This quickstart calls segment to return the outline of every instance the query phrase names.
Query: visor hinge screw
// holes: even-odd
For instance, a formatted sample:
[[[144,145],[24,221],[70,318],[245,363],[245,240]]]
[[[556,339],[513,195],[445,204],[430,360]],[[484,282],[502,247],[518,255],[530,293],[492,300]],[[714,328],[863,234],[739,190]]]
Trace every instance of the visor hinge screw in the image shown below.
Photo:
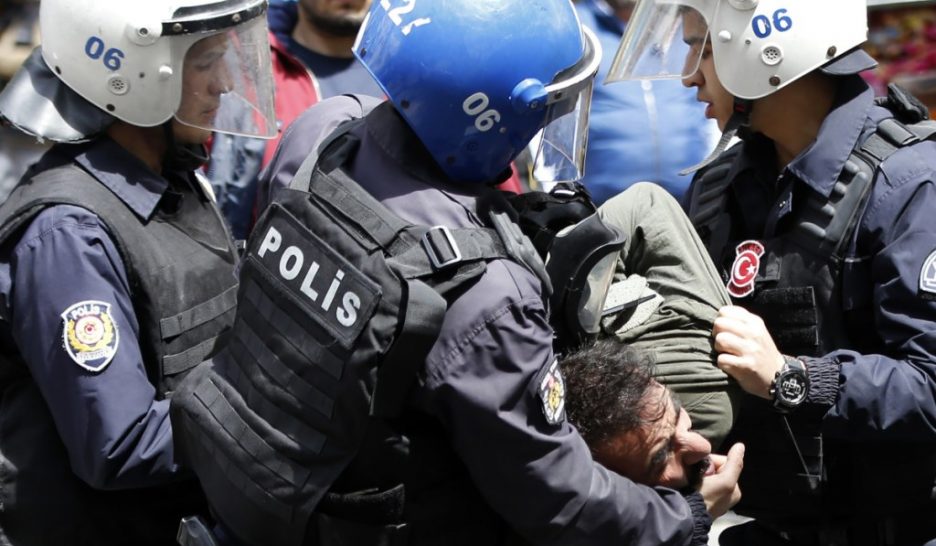
[[[241,19],[241,15],[239,14],[234,14],[232,17],[232,22],[236,24],[240,23]]]
[[[175,23],[172,28],[174,33],[175,32],[178,33],[178,32],[182,32],[183,28],[183,25],[180,23]]]
[[[827,53],[827,57],[830,58],[834,57],[837,52],[837,48],[834,46],[832,46],[828,48]]]
[[[779,77],[775,75],[769,78],[769,81],[770,85],[775,86],[775,87],[780,85],[781,81]]]

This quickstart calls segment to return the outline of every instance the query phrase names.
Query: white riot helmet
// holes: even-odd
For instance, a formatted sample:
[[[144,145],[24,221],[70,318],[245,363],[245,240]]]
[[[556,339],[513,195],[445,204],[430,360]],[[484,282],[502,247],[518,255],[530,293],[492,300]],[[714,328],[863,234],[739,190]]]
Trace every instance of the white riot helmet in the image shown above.
[[[131,0],[41,0],[40,7],[41,55],[43,64],[34,56],[23,68],[0,99],[0,113],[25,131],[56,140],[79,140],[104,122],[88,119],[102,116],[98,113],[76,112],[84,103],[69,94],[70,90],[107,115],[140,127],[158,126],[173,118],[182,123],[207,130],[270,138],[276,134],[265,0],[149,0],[141,3]],[[18,112],[25,104],[43,109],[42,116]],[[56,78],[69,89],[64,91]]]
[[[867,7],[865,2],[857,0],[803,0],[792,2],[785,0],[639,0],[632,16],[606,81],[690,77],[698,68],[706,39],[711,42],[716,72],[723,87],[739,99],[757,99],[770,94],[818,68],[833,75],[856,73],[874,66],[874,61],[861,50],[853,50],[867,38]]]

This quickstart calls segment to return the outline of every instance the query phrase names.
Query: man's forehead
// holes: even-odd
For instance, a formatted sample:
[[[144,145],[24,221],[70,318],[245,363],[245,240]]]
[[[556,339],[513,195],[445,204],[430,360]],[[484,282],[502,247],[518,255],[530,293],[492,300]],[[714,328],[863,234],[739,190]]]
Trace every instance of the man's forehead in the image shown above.
[[[647,399],[642,416],[646,424],[642,427],[648,431],[652,430],[658,434],[672,429],[675,425],[676,420],[674,416],[678,417],[679,411],[681,404],[669,389],[660,384],[655,384],[654,387],[648,390]]]
[[[215,49],[226,49],[229,41],[228,37],[225,33],[221,33],[200,40],[191,46],[189,52],[194,55],[200,54]]]

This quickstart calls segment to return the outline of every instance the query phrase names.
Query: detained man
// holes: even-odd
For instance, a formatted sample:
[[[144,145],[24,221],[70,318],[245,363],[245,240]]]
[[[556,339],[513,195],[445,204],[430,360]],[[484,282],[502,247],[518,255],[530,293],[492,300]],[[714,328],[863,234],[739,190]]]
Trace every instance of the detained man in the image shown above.
[[[568,417],[588,444],[596,461],[613,471],[638,483],[654,487],[667,487],[688,495],[705,487],[703,477],[718,473],[729,457],[712,453],[711,443],[692,427],[692,420],[676,396],[654,378],[654,359],[652,354],[633,350],[612,339],[602,339],[578,349],[564,357],[561,362],[567,388],[566,409]],[[728,456],[739,457],[742,447],[739,443]]]

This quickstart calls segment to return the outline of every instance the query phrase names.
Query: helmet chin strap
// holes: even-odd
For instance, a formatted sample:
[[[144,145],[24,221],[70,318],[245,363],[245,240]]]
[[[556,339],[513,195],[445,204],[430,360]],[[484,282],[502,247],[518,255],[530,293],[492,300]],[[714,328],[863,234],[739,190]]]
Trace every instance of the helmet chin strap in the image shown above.
[[[691,174],[703,168],[712,162],[725,151],[732,138],[736,136],[739,130],[749,125],[750,121],[750,114],[753,104],[753,100],[741,99],[735,98],[733,112],[726,124],[725,128],[717,145],[713,151],[702,161],[695,165],[679,171],[680,176]]]

